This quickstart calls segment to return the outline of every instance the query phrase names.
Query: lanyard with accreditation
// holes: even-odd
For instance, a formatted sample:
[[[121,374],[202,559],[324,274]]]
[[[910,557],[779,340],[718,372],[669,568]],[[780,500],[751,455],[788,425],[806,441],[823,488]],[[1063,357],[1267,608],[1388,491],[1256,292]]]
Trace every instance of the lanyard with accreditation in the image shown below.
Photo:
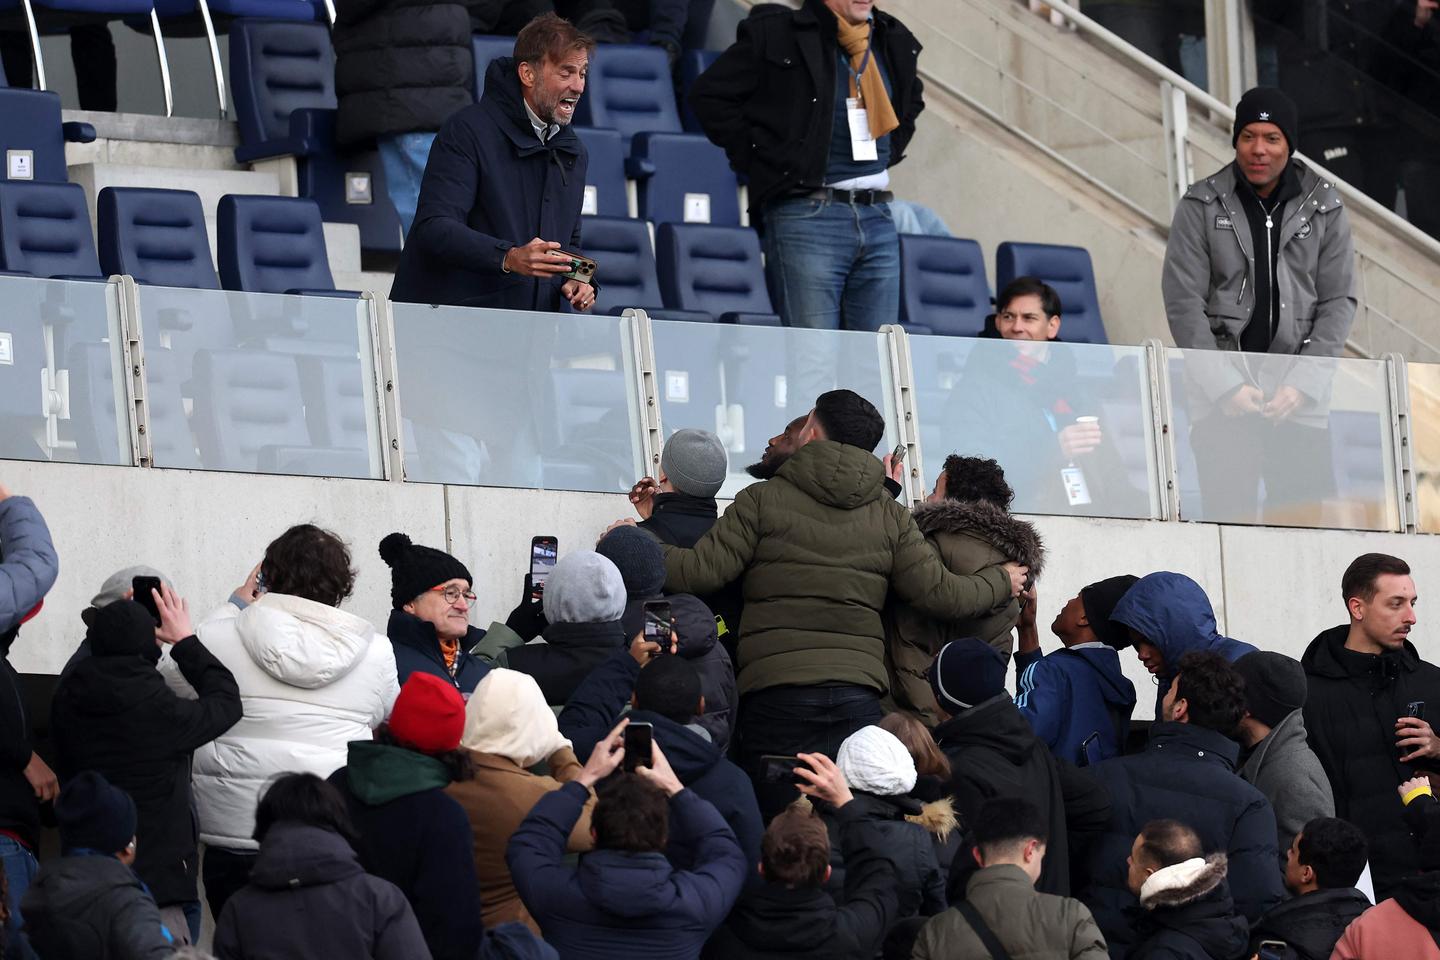
[[[869,65],[873,42],[873,26],[870,35],[867,39],[867,46],[858,71],[851,69],[847,58],[846,67],[851,72],[857,96],[846,98],[846,111],[852,151],[852,159],[856,161],[873,161],[878,159],[877,145],[870,129],[867,110],[864,105],[860,79]]]

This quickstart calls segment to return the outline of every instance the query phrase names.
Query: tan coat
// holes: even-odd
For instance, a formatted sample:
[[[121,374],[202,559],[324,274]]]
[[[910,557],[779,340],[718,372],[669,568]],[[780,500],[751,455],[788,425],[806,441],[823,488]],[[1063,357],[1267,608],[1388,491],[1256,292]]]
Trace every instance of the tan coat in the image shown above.
[[[524,923],[538,936],[541,930],[522,902],[510,875],[504,854],[511,836],[540,798],[579,776],[583,767],[567,745],[548,758],[552,777],[533,774],[506,757],[470,751],[476,770],[472,779],[450,785],[445,791],[464,807],[472,825],[475,859],[482,903],[482,916],[486,929],[511,921]],[[592,849],[591,816],[595,801],[592,795],[571,833],[567,849],[574,854]]]

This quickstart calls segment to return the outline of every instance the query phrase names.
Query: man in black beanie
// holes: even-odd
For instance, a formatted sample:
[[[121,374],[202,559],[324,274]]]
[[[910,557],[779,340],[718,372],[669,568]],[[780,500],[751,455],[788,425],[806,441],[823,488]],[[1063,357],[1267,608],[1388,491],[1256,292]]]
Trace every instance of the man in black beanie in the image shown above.
[[[1330,358],[1340,356],[1354,320],[1353,247],[1349,222],[1337,187],[1292,157],[1299,132],[1296,106],[1276,88],[1258,87],[1247,92],[1237,106],[1233,135],[1235,161],[1189,188],[1174,213],[1161,284],[1170,329],[1179,348]],[[1196,452],[1204,520],[1234,522],[1294,520],[1296,510],[1313,512],[1334,493],[1328,425],[1332,365],[1316,362],[1263,362],[1231,354],[1223,358],[1194,357],[1185,364],[1190,393],[1191,442]],[[1259,487],[1265,478],[1266,502],[1260,514]]]
[[[406,534],[397,532],[384,537],[379,546],[380,556],[392,568],[392,611],[386,630],[394,651],[398,681],[402,686],[412,672],[427,672],[450,683],[467,699],[491,668],[483,660],[470,652],[484,637],[486,632],[470,625],[470,611],[477,598],[472,589],[473,579],[466,565],[442,550],[415,544]]]
[[[1235,735],[1244,749],[1239,775],[1266,795],[1275,811],[1280,852],[1284,855],[1294,837],[1313,819],[1335,816],[1334,796],[1323,767],[1308,743],[1302,710],[1306,700],[1307,684],[1303,666],[1292,658],[1272,651],[1259,651],[1243,656],[1233,664],[1245,681],[1246,713]]]

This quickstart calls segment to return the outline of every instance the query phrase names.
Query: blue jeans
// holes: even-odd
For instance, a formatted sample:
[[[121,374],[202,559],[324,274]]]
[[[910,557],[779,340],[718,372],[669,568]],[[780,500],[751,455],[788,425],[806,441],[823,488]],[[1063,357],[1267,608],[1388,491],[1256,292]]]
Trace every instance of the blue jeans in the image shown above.
[[[884,324],[897,323],[900,298],[898,237],[888,204],[849,204],[795,197],[768,204],[763,213],[767,280],[778,312],[786,326],[874,331]]]
[[[430,151],[436,134],[432,133],[407,133],[378,138],[377,143],[387,183],[387,191],[401,222],[403,232],[407,239],[415,217],[422,180]]]
[[[7,959],[34,960],[35,956],[21,932],[23,921],[19,908],[20,901],[37,874],[39,867],[35,856],[19,842],[8,836],[0,836],[0,856],[7,883],[7,898],[10,914],[9,927],[4,933],[8,941],[4,954]]]

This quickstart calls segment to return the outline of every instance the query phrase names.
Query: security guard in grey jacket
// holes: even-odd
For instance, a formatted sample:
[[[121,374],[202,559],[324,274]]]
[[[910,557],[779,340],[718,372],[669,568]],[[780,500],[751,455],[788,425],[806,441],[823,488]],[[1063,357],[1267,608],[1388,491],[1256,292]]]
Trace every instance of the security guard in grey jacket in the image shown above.
[[[1162,287],[1171,333],[1180,348],[1244,351],[1223,359],[1192,356],[1186,363],[1191,398],[1190,419],[1206,519],[1246,522],[1259,519],[1259,478],[1268,478],[1264,520],[1298,519],[1291,511],[1329,498],[1333,484],[1327,425],[1333,364],[1244,356],[1250,354],[1331,358],[1340,356],[1354,319],[1353,247],[1347,215],[1335,185],[1292,158],[1298,125],[1296,105],[1279,89],[1260,87],[1248,91],[1237,106],[1234,130],[1235,162],[1190,187],[1175,213],[1165,259]]]

